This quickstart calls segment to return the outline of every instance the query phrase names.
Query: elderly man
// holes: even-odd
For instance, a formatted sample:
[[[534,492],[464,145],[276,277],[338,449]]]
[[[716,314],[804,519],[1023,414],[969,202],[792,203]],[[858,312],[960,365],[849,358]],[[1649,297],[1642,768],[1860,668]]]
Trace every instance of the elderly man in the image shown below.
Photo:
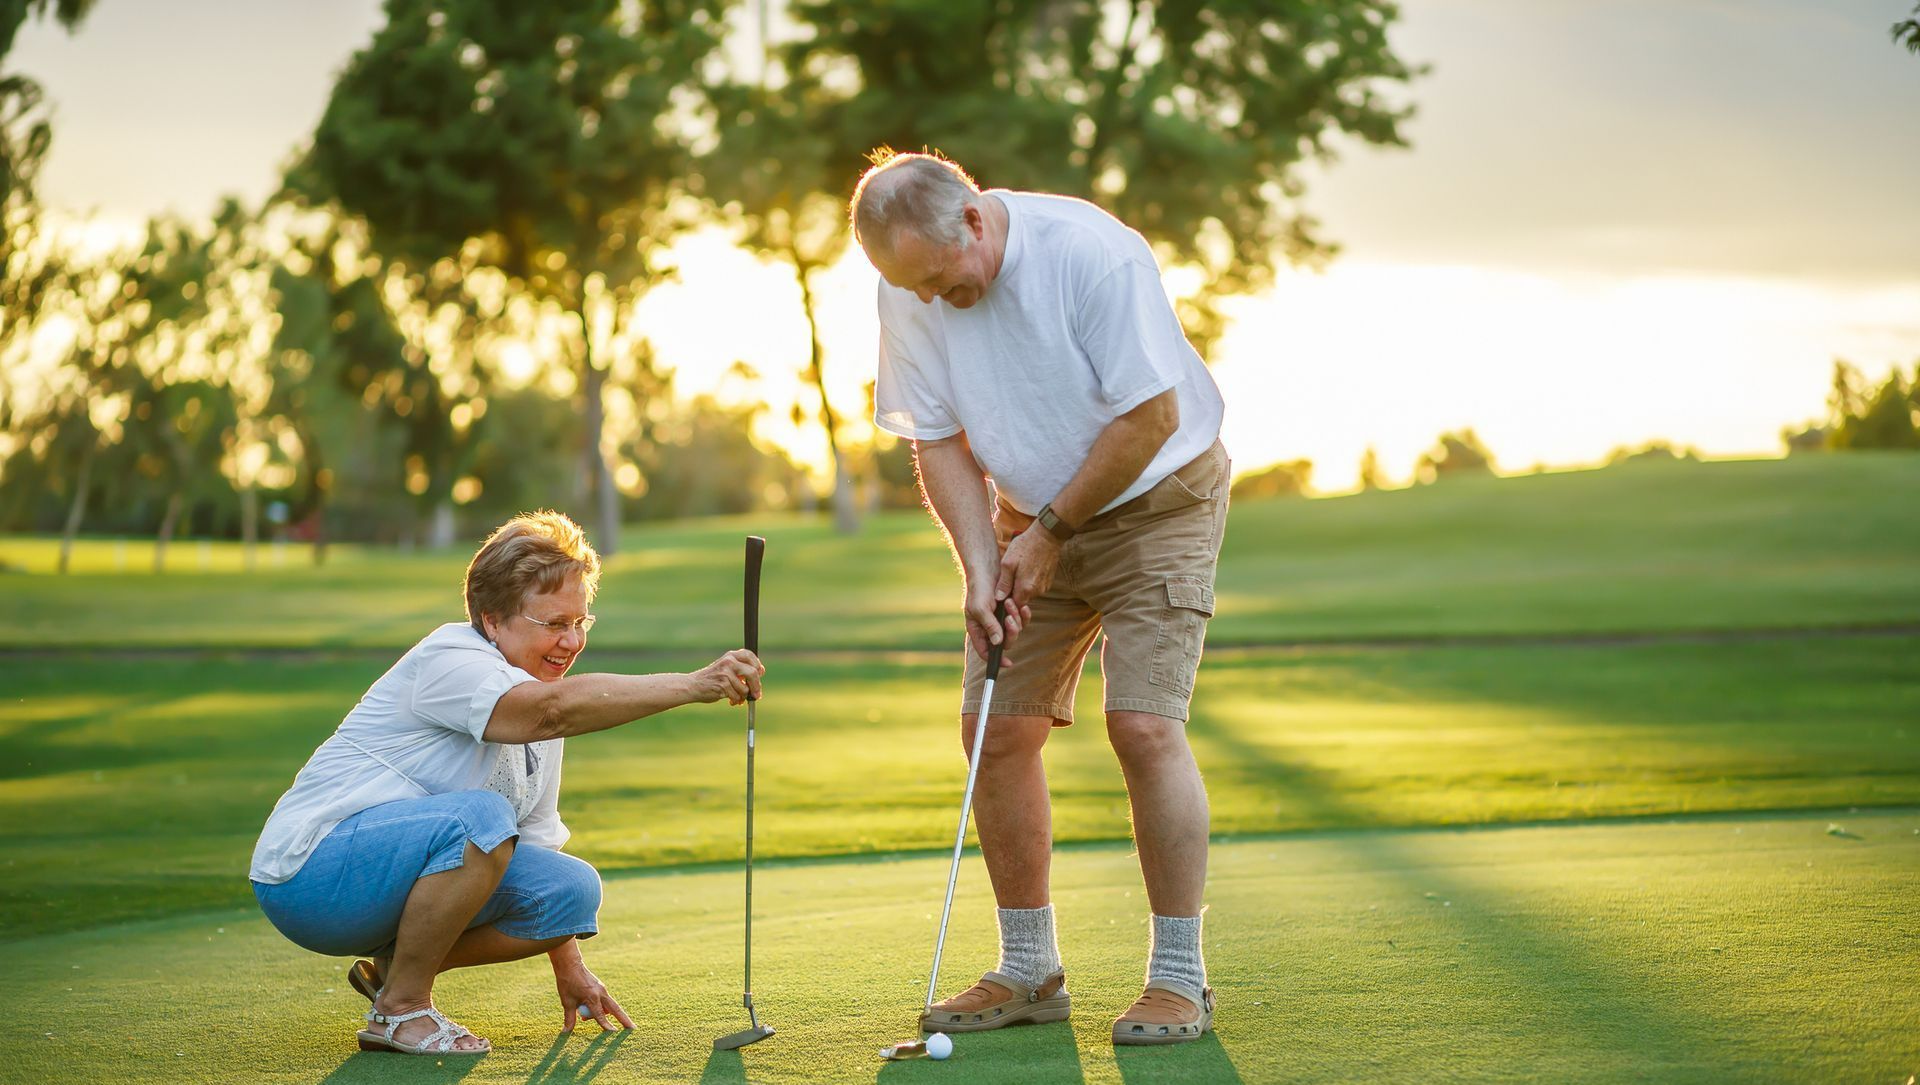
[[[979,770],[975,822],[999,907],[1000,961],[976,985],[933,1006],[922,1028],[950,1033],[1066,1018],[1069,1011],[1050,898],[1051,815],[1041,751],[1053,727],[1072,723],[1077,680],[1096,634],[1101,634],[1107,734],[1123,770],[1153,923],[1145,992],[1113,1024],[1116,1044],[1174,1043],[1196,1039],[1211,1027],[1214,1003],[1200,949],[1209,819],[1206,792],[1184,733],[1227,511],[1229,461],[1218,439],[1223,398],[1178,325],[1150,248],[1137,233],[1086,201],[1023,192],[981,191],[958,165],[934,155],[881,153],[856,190],[851,209],[856,238],[882,277],[875,424],[914,443],[921,486],[963,568],[968,645],[961,732],[966,750],[977,718],[987,646],[1018,638],[1018,662],[1000,680]],[[1001,600],[1009,604],[1005,624],[994,619]]]

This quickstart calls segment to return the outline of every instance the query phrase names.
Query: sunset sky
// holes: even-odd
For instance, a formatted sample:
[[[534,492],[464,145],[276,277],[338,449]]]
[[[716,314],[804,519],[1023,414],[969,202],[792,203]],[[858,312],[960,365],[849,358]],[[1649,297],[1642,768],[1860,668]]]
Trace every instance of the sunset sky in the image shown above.
[[[1419,109],[1406,151],[1353,150],[1311,180],[1308,203],[1344,252],[1325,274],[1289,273],[1270,295],[1242,300],[1214,370],[1230,402],[1225,437],[1240,470],[1281,459],[1312,458],[1320,488],[1350,486],[1363,448],[1377,445],[1390,476],[1403,479],[1441,429],[1475,426],[1506,469],[1595,461],[1616,445],[1663,437],[1721,455],[1777,453],[1781,426],[1820,415],[1834,357],[1846,357],[1873,375],[1920,360],[1920,149],[1913,137],[1920,59],[1891,44],[1887,28],[1913,6],[1898,0],[1409,0],[1393,38],[1400,55],[1433,68],[1409,90]],[[55,106],[56,142],[39,186],[45,203],[66,213],[128,223],[163,210],[204,216],[222,192],[257,201],[318,119],[335,75],[380,21],[373,0],[180,2],[164,6],[103,0],[76,35],[30,23],[8,65],[41,81]],[[685,391],[712,385],[735,358],[762,371],[778,420],[766,432],[808,458],[824,445],[783,422],[807,348],[796,292],[781,274],[711,235],[686,243],[683,284],[654,292],[643,314]],[[874,361],[873,274],[857,254],[831,274],[823,315],[837,402],[858,412]]]

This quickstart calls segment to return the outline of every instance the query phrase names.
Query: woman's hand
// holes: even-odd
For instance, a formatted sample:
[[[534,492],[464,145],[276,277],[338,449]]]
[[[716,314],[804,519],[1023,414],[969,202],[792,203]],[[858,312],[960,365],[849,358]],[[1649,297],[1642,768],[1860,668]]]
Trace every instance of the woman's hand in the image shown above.
[[[569,965],[556,960],[555,976],[558,993],[564,1012],[564,1031],[571,1033],[580,1017],[591,1017],[604,1031],[615,1031],[614,1020],[627,1030],[635,1027],[630,1018],[606,988],[576,955]]]
[[[730,705],[739,705],[750,699],[758,699],[761,694],[761,677],[765,672],[765,667],[754,653],[745,649],[736,649],[725,654],[706,667],[693,673],[694,700],[703,703],[711,703],[724,697]]]

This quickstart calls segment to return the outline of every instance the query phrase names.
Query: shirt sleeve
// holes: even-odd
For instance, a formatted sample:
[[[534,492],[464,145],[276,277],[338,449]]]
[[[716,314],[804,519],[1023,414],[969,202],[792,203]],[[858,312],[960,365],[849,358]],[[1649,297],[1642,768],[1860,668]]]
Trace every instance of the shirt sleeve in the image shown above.
[[[910,345],[910,337],[889,326],[889,307],[883,296],[880,306],[880,344],[875,389],[874,425],[896,436],[916,440],[937,440],[959,432],[961,427],[945,400],[930,370],[937,361],[935,348],[930,344]]]
[[[488,653],[450,648],[422,658],[413,689],[410,709],[416,720],[481,738],[498,700],[512,687],[538,678]]]
[[[1076,322],[1079,339],[1096,376],[1102,400],[1117,416],[1180,384],[1186,378],[1181,351],[1191,352],[1155,268],[1128,259],[1096,281],[1081,300]]]

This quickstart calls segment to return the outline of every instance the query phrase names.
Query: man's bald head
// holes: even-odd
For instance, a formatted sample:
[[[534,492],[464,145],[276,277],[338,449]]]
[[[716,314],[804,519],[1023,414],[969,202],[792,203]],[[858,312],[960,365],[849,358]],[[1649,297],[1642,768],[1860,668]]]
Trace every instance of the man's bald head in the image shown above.
[[[883,147],[872,156],[873,164],[862,177],[851,200],[850,214],[856,239],[871,258],[891,259],[900,230],[908,230],[934,245],[967,247],[974,239],[965,222],[965,211],[978,203],[981,193],[976,183],[958,165],[936,154],[894,152]]]

